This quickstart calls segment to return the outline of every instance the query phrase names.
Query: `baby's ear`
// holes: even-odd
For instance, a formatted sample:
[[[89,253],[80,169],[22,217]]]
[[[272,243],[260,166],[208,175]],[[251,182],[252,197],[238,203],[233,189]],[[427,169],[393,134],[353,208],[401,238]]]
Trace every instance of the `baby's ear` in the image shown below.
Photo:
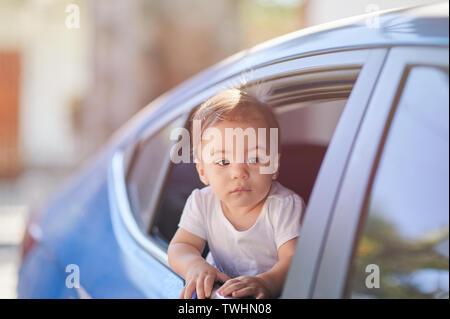
[[[206,186],[209,185],[209,182],[205,174],[204,170],[203,163],[196,163],[196,168],[200,179]]]

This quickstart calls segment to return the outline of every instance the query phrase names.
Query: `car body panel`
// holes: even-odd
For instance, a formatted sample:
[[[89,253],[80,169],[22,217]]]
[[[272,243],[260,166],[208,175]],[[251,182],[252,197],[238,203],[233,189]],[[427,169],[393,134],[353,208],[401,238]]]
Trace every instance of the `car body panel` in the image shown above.
[[[122,153],[118,152],[114,157],[110,173],[111,180],[110,187],[115,189],[109,192],[109,198],[111,205],[111,212],[115,236],[118,240],[128,276],[147,298],[177,298],[184,285],[184,281],[177,275],[172,272],[168,267],[167,256],[161,254],[149,237],[144,235],[138,227],[131,212],[126,194],[126,189],[124,181],[117,180],[116,176],[123,173],[123,168]],[[126,211],[130,215],[124,215],[121,211]]]
[[[144,297],[129,282],[128,277],[122,267],[120,254],[110,220],[107,190],[105,178],[99,178],[104,174],[99,174],[97,181],[88,180],[87,184],[78,190],[70,201],[55,201],[50,211],[45,214],[40,224],[44,235],[40,242],[31,251],[22,264],[19,276],[19,298],[40,298],[45,296],[38,290],[28,290],[21,288],[27,286],[37,275],[43,283],[50,280],[49,287],[61,287],[57,292],[44,297],[61,298],[76,292],[68,292],[75,289],[66,288],[65,281],[70,273],[66,273],[66,266],[74,264],[80,268],[80,284],[93,298],[102,298],[111,297],[123,298]],[[29,260],[35,258],[34,250],[40,251],[39,255],[43,258],[41,267],[37,267]],[[46,274],[56,276],[56,278],[47,278]],[[46,290],[46,285],[41,285],[40,289]],[[126,289],[111,289],[118,286]],[[47,272],[52,268],[55,272]],[[111,296],[111,291],[115,292]]]

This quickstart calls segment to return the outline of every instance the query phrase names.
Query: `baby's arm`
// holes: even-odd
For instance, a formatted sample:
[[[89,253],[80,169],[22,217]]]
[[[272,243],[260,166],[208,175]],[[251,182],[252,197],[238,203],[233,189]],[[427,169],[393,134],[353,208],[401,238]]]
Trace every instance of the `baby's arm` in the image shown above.
[[[271,298],[278,298],[281,294],[288,271],[294,254],[298,238],[298,237],[288,241],[279,247],[278,251],[278,255],[279,261],[268,272],[263,273],[256,276],[260,278],[265,282],[266,282],[268,287],[271,292]]]
[[[226,296],[230,294],[234,297],[240,297],[251,296],[259,299],[266,298],[276,298],[280,296],[295,250],[296,244],[298,238],[294,238],[281,245],[278,250],[278,262],[268,271],[264,273],[256,275],[255,277],[247,276],[241,276],[227,281],[218,291],[219,294]]]
[[[191,298],[194,292],[197,291],[197,297],[201,299],[210,296],[215,281],[225,282],[229,277],[205,261],[201,254],[205,245],[205,240],[181,228],[179,228],[170,243],[168,250],[168,258],[170,267],[177,273],[185,279],[186,284],[181,293],[179,298]]]

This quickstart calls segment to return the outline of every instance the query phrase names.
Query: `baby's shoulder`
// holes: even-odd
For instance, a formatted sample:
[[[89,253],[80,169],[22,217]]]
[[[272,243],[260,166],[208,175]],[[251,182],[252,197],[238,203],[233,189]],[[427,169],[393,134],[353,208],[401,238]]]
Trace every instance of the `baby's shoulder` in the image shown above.
[[[190,196],[192,201],[193,201],[200,207],[211,207],[212,204],[213,206],[214,200],[214,194],[212,190],[211,186],[207,186],[200,189],[197,188],[193,190]]]
[[[279,183],[278,181],[273,181],[272,186],[269,194],[267,200],[271,201],[280,202],[292,200],[299,200],[303,201],[303,199],[297,194],[293,191]]]
[[[269,214],[273,217],[277,215],[281,212],[292,211],[296,211],[301,214],[303,212],[305,205],[304,201],[298,194],[284,186],[279,183],[280,182],[275,181],[272,185],[267,201],[268,201],[267,205],[269,209]]]

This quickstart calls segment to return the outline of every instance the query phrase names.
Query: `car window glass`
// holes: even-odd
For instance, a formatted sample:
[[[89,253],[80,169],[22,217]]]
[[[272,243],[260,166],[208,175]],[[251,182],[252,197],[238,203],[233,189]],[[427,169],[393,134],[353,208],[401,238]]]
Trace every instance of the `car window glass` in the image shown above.
[[[171,122],[156,132],[149,137],[138,143],[134,151],[126,177],[128,195],[133,213],[141,229],[146,232],[151,216],[153,198],[158,195],[157,189],[155,189],[158,179],[162,179],[169,163],[169,151],[174,142],[169,139],[173,128],[183,125],[183,118],[178,118]]]
[[[449,121],[449,105],[448,72],[437,68],[418,66],[410,70],[390,125],[381,154],[368,200],[366,220],[357,246],[348,279],[345,295],[352,298],[449,298],[449,292]]]

